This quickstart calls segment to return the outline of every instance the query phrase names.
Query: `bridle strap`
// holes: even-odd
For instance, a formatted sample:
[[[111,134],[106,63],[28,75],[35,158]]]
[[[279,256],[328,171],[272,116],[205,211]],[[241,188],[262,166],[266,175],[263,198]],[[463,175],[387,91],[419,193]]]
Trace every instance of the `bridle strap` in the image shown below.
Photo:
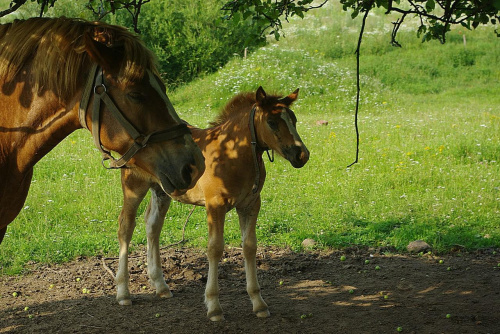
[[[79,121],[83,128],[89,129],[86,122],[86,112],[90,99],[90,95],[91,95],[95,77],[98,69],[98,65],[94,63],[91,68],[90,73],[87,79],[82,96],[79,108]]]
[[[182,136],[186,134],[191,134],[191,132],[188,127],[186,123],[183,123],[176,125],[166,130],[156,132],[152,133],[149,137],[149,143],[154,143],[171,140],[178,137]]]
[[[255,129],[254,119],[255,117],[256,105],[254,105],[251,110],[250,113],[249,125],[250,129],[251,137],[251,146],[254,165],[254,168],[256,172],[254,182],[253,188],[252,189],[252,193],[256,193],[260,184],[260,170],[258,158],[256,150],[257,148],[257,141]]]
[[[274,152],[272,149],[272,158],[269,153],[269,149],[259,147],[257,140],[257,136],[255,128],[255,113],[257,107],[255,103],[250,112],[249,122],[249,126],[251,135],[251,146],[254,166],[256,173],[253,186],[252,191],[255,194],[258,190],[260,183],[260,161],[262,161],[262,156],[257,154],[257,149],[258,147],[267,153],[270,162],[274,162]]]
[[[84,127],[88,129],[85,118],[85,115],[95,78],[95,84],[93,88],[94,96],[92,115],[92,133],[95,145],[101,152],[103,156],[103,167],[110,169],[123,168],[135,154],[149,143],[153,143],[170,140],[191,133],[186,124],[182,123],[171,128],[146,135],[141,134],[124,116],[116,106],[108,94],[103,81],[103,70],[101,69],[97,75],[98,69],[97,65],[93,65],[92,69],[86,84],[79,110],[79,116],[80,122]],[[100,138],[100,114],[101,100],[113,116],[133,139],[133,144],[122,157],[117,159],[113,157],[110,151],[103,147]],[[161,96],[163,94],[158,85],[153,86]],[[105,160],[110,160],[109,167],[104,164]],[[167,108],[174,110],[170,103],[167,103]]]

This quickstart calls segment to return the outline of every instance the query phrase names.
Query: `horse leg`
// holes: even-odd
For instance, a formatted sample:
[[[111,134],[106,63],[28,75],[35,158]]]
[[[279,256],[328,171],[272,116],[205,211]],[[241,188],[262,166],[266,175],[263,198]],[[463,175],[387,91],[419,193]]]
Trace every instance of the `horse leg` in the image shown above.
[[[124,199],[122,210],[119,217],[119,227],[118,231],[119,249],[119,257],[118,268],[116,276],[117,292],[116,299],[120,305],[132,305],[129,289],[128,252],[129,245],[136,225],[136,216],[138,207],[149,189],[150,183],[142,179],[136,175],[129,169],[122,169],[122,187]]]
[[[270,317],[268,306],[261,296],[261,291],[257,276],[256,261],[257,242],[256,233],[256,223],[261,204],[260,197],[259,197],[252,206],[245,208],[237,208],[237,212],[239,217],[240,228],[242,236],[243,251],[245,262],[245,270],[247,285],[247,290],[253,306],[253,312],[259,317]]]
[[[159,185],[156,184],[151,187],[151,198],[145,216],[148,251],[147,249],[148,267],[148,272],[152,286],[156,289],[156,294],[161,297],[169,298],[173,296],[169,288],[164,279],[160,256],[159,241],[160,234],[164,223],[164,219],[171,203],[171,198],[163,191]]]
[[[207,309],[207,316],[212,321],[219,321],[224,320],[223,312],[219,300],[218,269],[218,264],[223,254],[224,246],[224,239],[223,235],[224,229],[224,223],[226,210],[224,206],[212,206],[207,203],[208,238],[208,244],[207,255],[209,263],[209,267],[208,276],[205,293],[205,302]]]
[[[7,228],[7,226],[3,227],[5,228],[0,229],[0,245],[5,235]]]

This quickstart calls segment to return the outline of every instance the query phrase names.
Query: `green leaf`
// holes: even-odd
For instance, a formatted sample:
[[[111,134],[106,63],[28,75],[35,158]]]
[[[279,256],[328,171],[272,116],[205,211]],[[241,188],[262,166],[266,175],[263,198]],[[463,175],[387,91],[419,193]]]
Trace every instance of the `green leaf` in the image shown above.
[[[250,10],[245,10],[243,13],[243,20],[246,20],[250,15],[251,17],[252,13]]]
[[[353,19],[357,17],[359,13],[359,10],[358,9],[354,9],[351,15],[352,20]]]
[[[462,26],[468,29],[469,30],[471,30],[470,21],[465,21],[460,23],[461,25]]]
[[[297,8],[294,9],[294,13],[299,16],[299,17],[303,19],[304,18],[304,14],[302,9],[297,7]]]
[[[234,12],[232,15],[232,19],[234,23],[238,23],[241,19],[241,14],[238,12]]]
[[[427,29],[428,28],[424,25],[420,25],[417,31],[417,37],[420,37],[421,35],[426,33]]]
[[[432,12],[435,8],[435,1],[433,0],[427,0],[425,7],[427,12]]]

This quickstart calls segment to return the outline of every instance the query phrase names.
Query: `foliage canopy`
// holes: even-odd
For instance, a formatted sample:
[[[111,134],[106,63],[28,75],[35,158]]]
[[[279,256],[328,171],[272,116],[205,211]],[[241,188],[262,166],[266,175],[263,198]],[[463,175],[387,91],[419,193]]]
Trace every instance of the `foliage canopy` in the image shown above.
[[[496,25],[500,20],[500,0],[340,0],[343,9],[352,11],[351,17],[355,18],[361,13],[367,13],[378,6],[386,9],[386,14],[395,13],[399,16],[393,24],[393,28],[391,40],[393,45],[400,46],[396,39],[397,33],[403,22],[409,17],[416,17],[419,21],[418,34],[425,41],[436,39],[444,43],[446,39],[446,33],[450,31],[450,26],[459,24],[469,29],[488,24]],[[289,17],[296,16],[303,18],[305,13],[313,9],[323,7],[329,0],[323,0],[319,3],[314,0],[279,0],[275,1],[261,0],[233,0],[226,3],[222,9],[228,13],[227,17],[237,20],[241,18],[245,19],[250,17],[254,23],[261,28],[261,34],[270,27],[270,33],[279,39],[282,26],[282,18],[287,21]],[[495,29],[496,34],[500,37],[500,32]]]
[[[446,39],[446,35],[452,25],[461,25],[469,29],[488,24],[497,25],[500,20],[500,0],[339,0],[344,10],[351,10],[353,19],[361,13],[365,13],[377,7],[386,8],[386,14],[395,13],[399,16],[393,23],[392,44],[400,46],[396,39],[397,33],[403,22],[410,17],[416,17],[419,21],[417,33],[425,41],[436,39],[444,43]],[[264,32],[270,28],[269,33],[279,39],[282,26],[282,19],[286,20],[295,15],[303,18],[306,13],[313,9],[322,7],[329,0],[278,0],[274,1],[266,0],[232,0],[224,3],[221,8],[226,14],[225,18],[237,21],[251,19],[255,27],[259,29],[252,37],[263,40]],[[150,3],[152,0],[88,0],[87,7],[99,20],[110,14],[115,14],[119,11],[126,12],[131,21],[131,26],[139,33],[139,17],[145,4]],[[28,0],[11,0],[8,8],[0,10],[0,18],[15,11],[25,4]],[[29,0],[38,3],[41,17],[49,7],[53,7],[58,0]],[[495,28],[496,35],[500,37],[500,32]]]

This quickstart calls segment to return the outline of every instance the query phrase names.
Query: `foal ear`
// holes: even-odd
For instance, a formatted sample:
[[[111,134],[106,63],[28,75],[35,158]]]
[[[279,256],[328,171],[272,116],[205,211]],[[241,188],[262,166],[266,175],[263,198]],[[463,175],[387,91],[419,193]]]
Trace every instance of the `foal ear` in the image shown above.
[[[299,89],[296,89],[295,91],[286,97],[283,98],[279,101],[282,103],[288,106],[290,105],[297,99],[298,95]]]
[[[106,27],[98,26],[98,24],[85,33],[85,48],[87,53],[93,61],[100,65],[105,70],[110,70],[119,63],[119,53],[116,47],[119,46],[115,41],[115,35],[113,30]]]
[[[263,89],[261,85],[257,90],[256,95],[256,99],[257,103],[262,104],[262,102],[267,96],[266,92]]]

